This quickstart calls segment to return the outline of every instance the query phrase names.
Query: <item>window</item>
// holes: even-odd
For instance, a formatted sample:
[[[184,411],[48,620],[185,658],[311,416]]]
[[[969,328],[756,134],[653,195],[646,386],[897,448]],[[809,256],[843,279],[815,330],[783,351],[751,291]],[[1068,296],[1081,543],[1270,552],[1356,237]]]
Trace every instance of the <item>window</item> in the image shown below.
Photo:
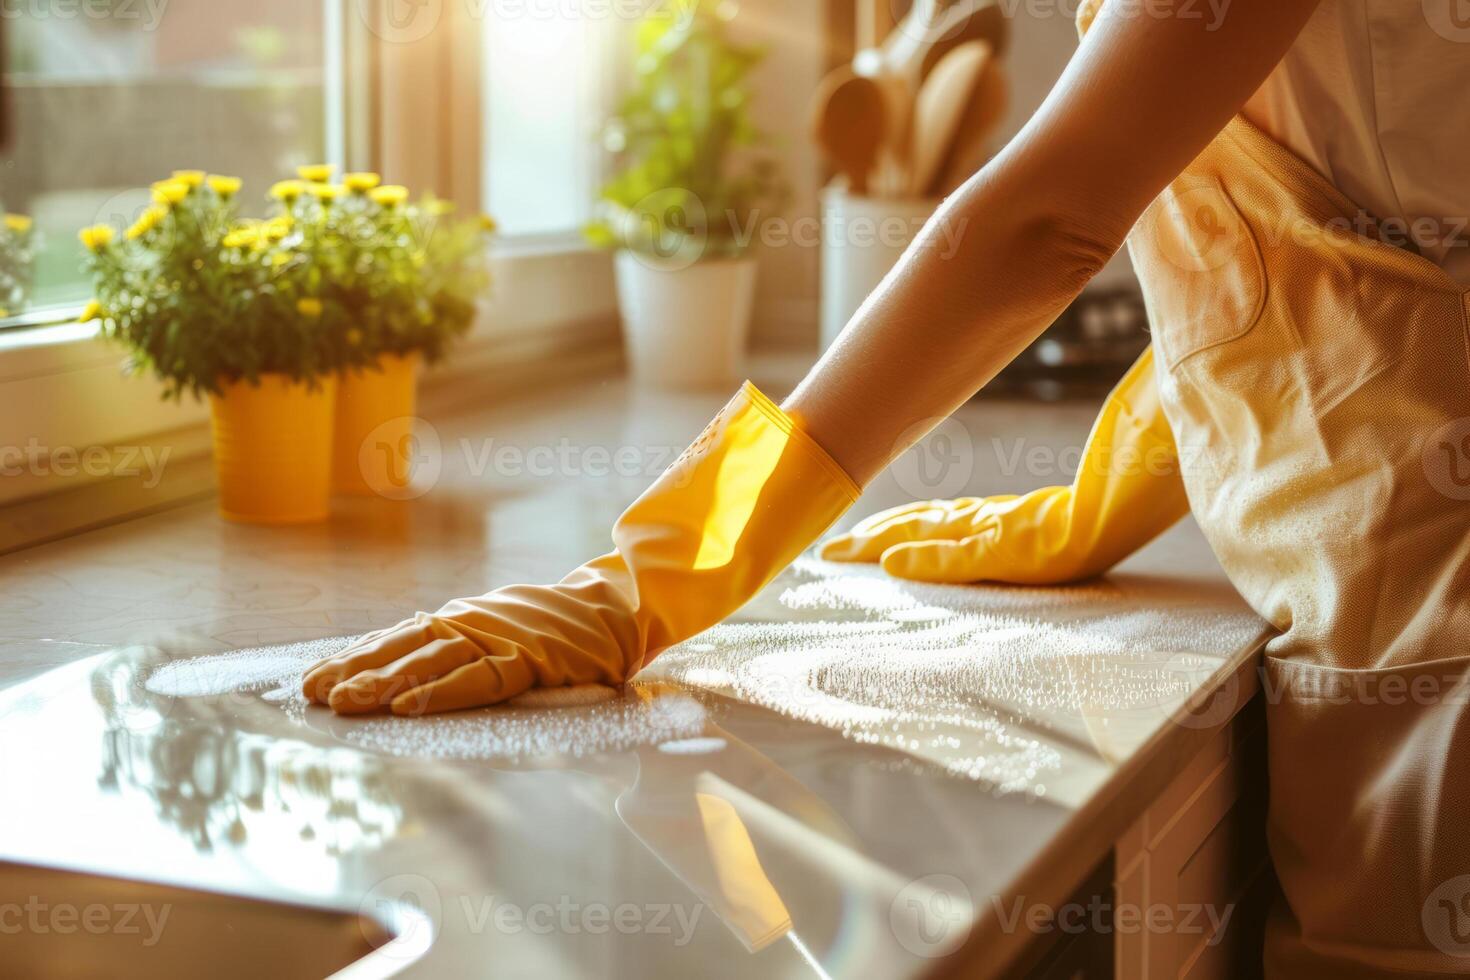
[[[253,0],[243,3],[214,0],[95,0],[68,3],[39,1],[4,5],[5,84],[11,108],[10,143],[0,161],[0,208],[24,218],[8,221],[0,257],[0,324],[17,322],[16,313],[54,311],[58,317],[87,299],[88,289],[79,268],[78,228],[101,220],[125,227],[147,202],[148,184],[180,167],[237,175],[246,181],[241,204],[263,210],[268,186],[298,165],[340,153],[342,120],[337,107],[340,86],[329,76],[337,17],[333,0]],[[30,249],[16,247],[16,230],[30,224]],[[19,285],[6,291],[7,270]]]
[[[565,239],[577,233],[590,217],[600,178],[599,130],[615,96],[612,71],[640,4],[570,3],[565,0],[526,0],[512,4],[488,4],[482,24],[483,138],[483,200],[508,236]]]

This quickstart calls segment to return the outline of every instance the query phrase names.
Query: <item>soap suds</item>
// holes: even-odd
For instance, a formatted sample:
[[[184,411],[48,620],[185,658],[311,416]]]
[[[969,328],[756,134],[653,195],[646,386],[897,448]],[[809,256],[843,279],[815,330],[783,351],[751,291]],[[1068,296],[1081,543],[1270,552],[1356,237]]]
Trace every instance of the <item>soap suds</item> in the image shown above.
[[[664,653],[644,673],[750,701],[792,718],[836,729],[852,740],[915,754],[955,774],[987,782],[999,792],[1045,793],[1047,779],[1064,771],[1064,752],[1086,752],[1086,739],[1123,731],[1134,718],[1143,732],[1160,722],[1221,663],[1221,654],[1242,647],[1259,635],[1260,620],[1238,603],[1157,581],[1123,580],[1053,588],[935,586],[892,579],[873,566],[830,563],[803,558],[783,578],[779,600],[788,621],[728,622]]]
[[[1073,755],[1108,758],[1111,738],[1127,753],[1130,739],[1151,731],[1233,652],[1258,637],[1262,622],[1230,595],[1157,580],[1122,579],[1058,588],[936,586],[891,579],[874,567],[802,559],[733,620],[666,651],[623,693],[601,685],[532,692],[502,707],[409,719],[380,716],[345,719],[306,704],[300,693],[300,676],[313,662],[341,651],[354,638],[340,637],[175,661],[158,667],[146,680],[149,691],[176,698],[244,693],[276,705],[295,721],[362,748],[387,754],[462,759],[523,759],[614,752],[642,745],[674,745],[668,751],[704,750],[707,707],[693,697],[658,685],[660,679],[741,699],[798,720],[834,729],[855,742],[893,749],[1006,793],[1045,794]]]
[[[398,756],[428,756],[452,759],[520,760],[549,756],[577,757],[699,736],[707,716],[703,705],[687,695],[646,689],[623,692],[600,683],[531,690],[497,707],[409,719],[378,716],[342,719],[319,707],[309,707],[300,687],[303,673],[321,659],[342,652],[356,637],[334,637],[167,662],[152,670],[144,686],[154,694],[182,699],[247,695],[281,707],[292,721],[371,751]]]
[[[153,693],[171,697],[205,697],[239,693],[270,692],[273,700],[280,700],[279,691],[289,685],[299,688],[299,681],[305,670],[317,661],[340,652],[357,638],[349,636],[327,638],[268,647],[243,649],[224,654],[191,658],[162,664],[147,677],[146,688]]]
[[[162,664],[149,675],[145,686],[153,693],[173,697],[202,697],[261,692],[264,700],[277,702],[289,699],[291,691],[300,689],[299,681],[305,670],[318,661],[341,652],[358,638],[354,637],[338,637],[260,648],[251,648],[220,655],[196,657]],[[508,706],[545,709],[573,707],[603,702],[619,696],[617,689],[599,684],[587,684],[556,688],[534,689],[506,702]]]
[[[375,716],[356,721],[340,733],[347,741],[373,751],[396,756],[428,756],[447,759],[524,761],[554,757],[575,758],[694,738],[706,728],[707,710],[696,699],[681,693],[664,693],[648,698],[631,691],[621,697],[592,704],[549,710],[510,706],[413,718]]]

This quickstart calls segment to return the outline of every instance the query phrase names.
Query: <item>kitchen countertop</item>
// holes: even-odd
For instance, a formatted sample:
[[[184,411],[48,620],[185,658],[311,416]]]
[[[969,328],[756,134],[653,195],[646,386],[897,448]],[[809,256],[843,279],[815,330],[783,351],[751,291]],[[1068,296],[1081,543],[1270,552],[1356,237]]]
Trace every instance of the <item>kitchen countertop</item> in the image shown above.
[[[954,950],[981,973],[1015,955],[1007,902],[1062,902],[1221,715],[1208,697],[1253,660],[1263,626],[1228,585],[1193,522],[1185,521],[1101,581],[1060,589],[930,587],[894,582],[871,570],[802,560],[727,624],[667,653],[618,701],[548,712],[498,709],[423,721],[338,719],[280,689],[311,650],[248,658],[230,651],[354,635],[456,597],[516,581],[550,581],[605,547],[610,522],[720,406],[721,395],[651,395],[610,379],[469,411],[435,413],[424,433],[426,494],[412,501],[343,500],[330,524],[295,529],[231,526],[199,502],[0,558],[0,773],[11,792],[0,812],[0,856],[358,910],[384,899],[416,901],[436,924],[435,940],[407,975],[880,975],[921,975]],[[1096,407],[978,400],[872,486],[846,521],[916,496],[1014,492],[1068,479]],[[790,362],[765,362],[755,378],[777,393],[792,379]]]

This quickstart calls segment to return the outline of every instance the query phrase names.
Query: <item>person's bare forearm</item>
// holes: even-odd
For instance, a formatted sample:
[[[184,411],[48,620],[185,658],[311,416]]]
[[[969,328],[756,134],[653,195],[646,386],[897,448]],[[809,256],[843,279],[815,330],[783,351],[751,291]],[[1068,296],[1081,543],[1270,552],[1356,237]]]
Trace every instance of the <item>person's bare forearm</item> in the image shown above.
[[[1011,185],[1017,175],[993,165],[948,199],[882,285],[870,298],[784,407],[863,485],[913,442],[969,398],[1035,339],[1059,315],[1122,242],[1122,235],[1068,227],[1062,214],[1047,214],[1044,193],[1019,194]]]
[[[868,482],[906,448],[988,382],[1055,319],[1118,248],[1148,204],[1216,134],[1266,77],[1304,24],[1318,0],[1236,0],[1219,24],[1169,14],[1159,5],[1123,5],[1124,13],[1105,13],[1039,113],[1010,145],[950,199],[783,407],[861,484]]]

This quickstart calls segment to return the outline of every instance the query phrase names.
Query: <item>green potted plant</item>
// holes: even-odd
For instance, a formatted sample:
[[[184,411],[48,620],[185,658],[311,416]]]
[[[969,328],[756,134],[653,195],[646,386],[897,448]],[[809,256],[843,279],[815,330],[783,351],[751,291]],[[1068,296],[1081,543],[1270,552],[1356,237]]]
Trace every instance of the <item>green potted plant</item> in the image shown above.
[[[761,149],[765,138],[751,121],[749,75],[764,57],[760,49],[735,43],[729,35],[732,6],[675,2],[657,6],[636,26],[634,86],[606,128],[603,142],[617,160],[618,170],[602,190],[600,215],[586,230],[592,243],[616,249],[616,278],[629,358],[635,376],[650,384],[673,387],[725,386],[739,378],[754,297],[757,267],[747,251],[763,206],[772,205],[785,192],[776,162]]]
[[[0,224],[0,317],[8,316],[22,311],[28,303],[33,280],[35,255],[37,244],[32,219],[23,214],[5,213]]]
[[[300,179],[280,182],[272,191],[280,206],[276,220],[287,220],[298,237],[291,240],[309,261],[325,316],[342,322],[347,356],[337,382],[332,488],[342,494],[399,497],[407,491],[418,367],[441,359],[451,342],[472,327],[479,299],[490,284],[486,248],[495,223],[484,215],[469,221],[454,217],[452,204],[430,197],[412,203],[406,187],[382,184],[377,173],[347,173],[337,185],[328,166],[317,165],[300,169]]]
[[[164,397],[207,396],[210,402],[220,509],[226,518],[257,523],[299,523],[325,519],[329,507],[332,424],[337,370],[352,359],[352,347],[342,318],[328,315],[318,271],[300,247],[301,233],[290,216],[279,216],[268,221],[240,221],[237,216],[238,178],[178,170],[153,186],[151,203],[121,235],[107,224],[81,230],[96,295],[82,318],[100,320],[104,334],[128,346],[131,369],[152,371],[164,384]]]

